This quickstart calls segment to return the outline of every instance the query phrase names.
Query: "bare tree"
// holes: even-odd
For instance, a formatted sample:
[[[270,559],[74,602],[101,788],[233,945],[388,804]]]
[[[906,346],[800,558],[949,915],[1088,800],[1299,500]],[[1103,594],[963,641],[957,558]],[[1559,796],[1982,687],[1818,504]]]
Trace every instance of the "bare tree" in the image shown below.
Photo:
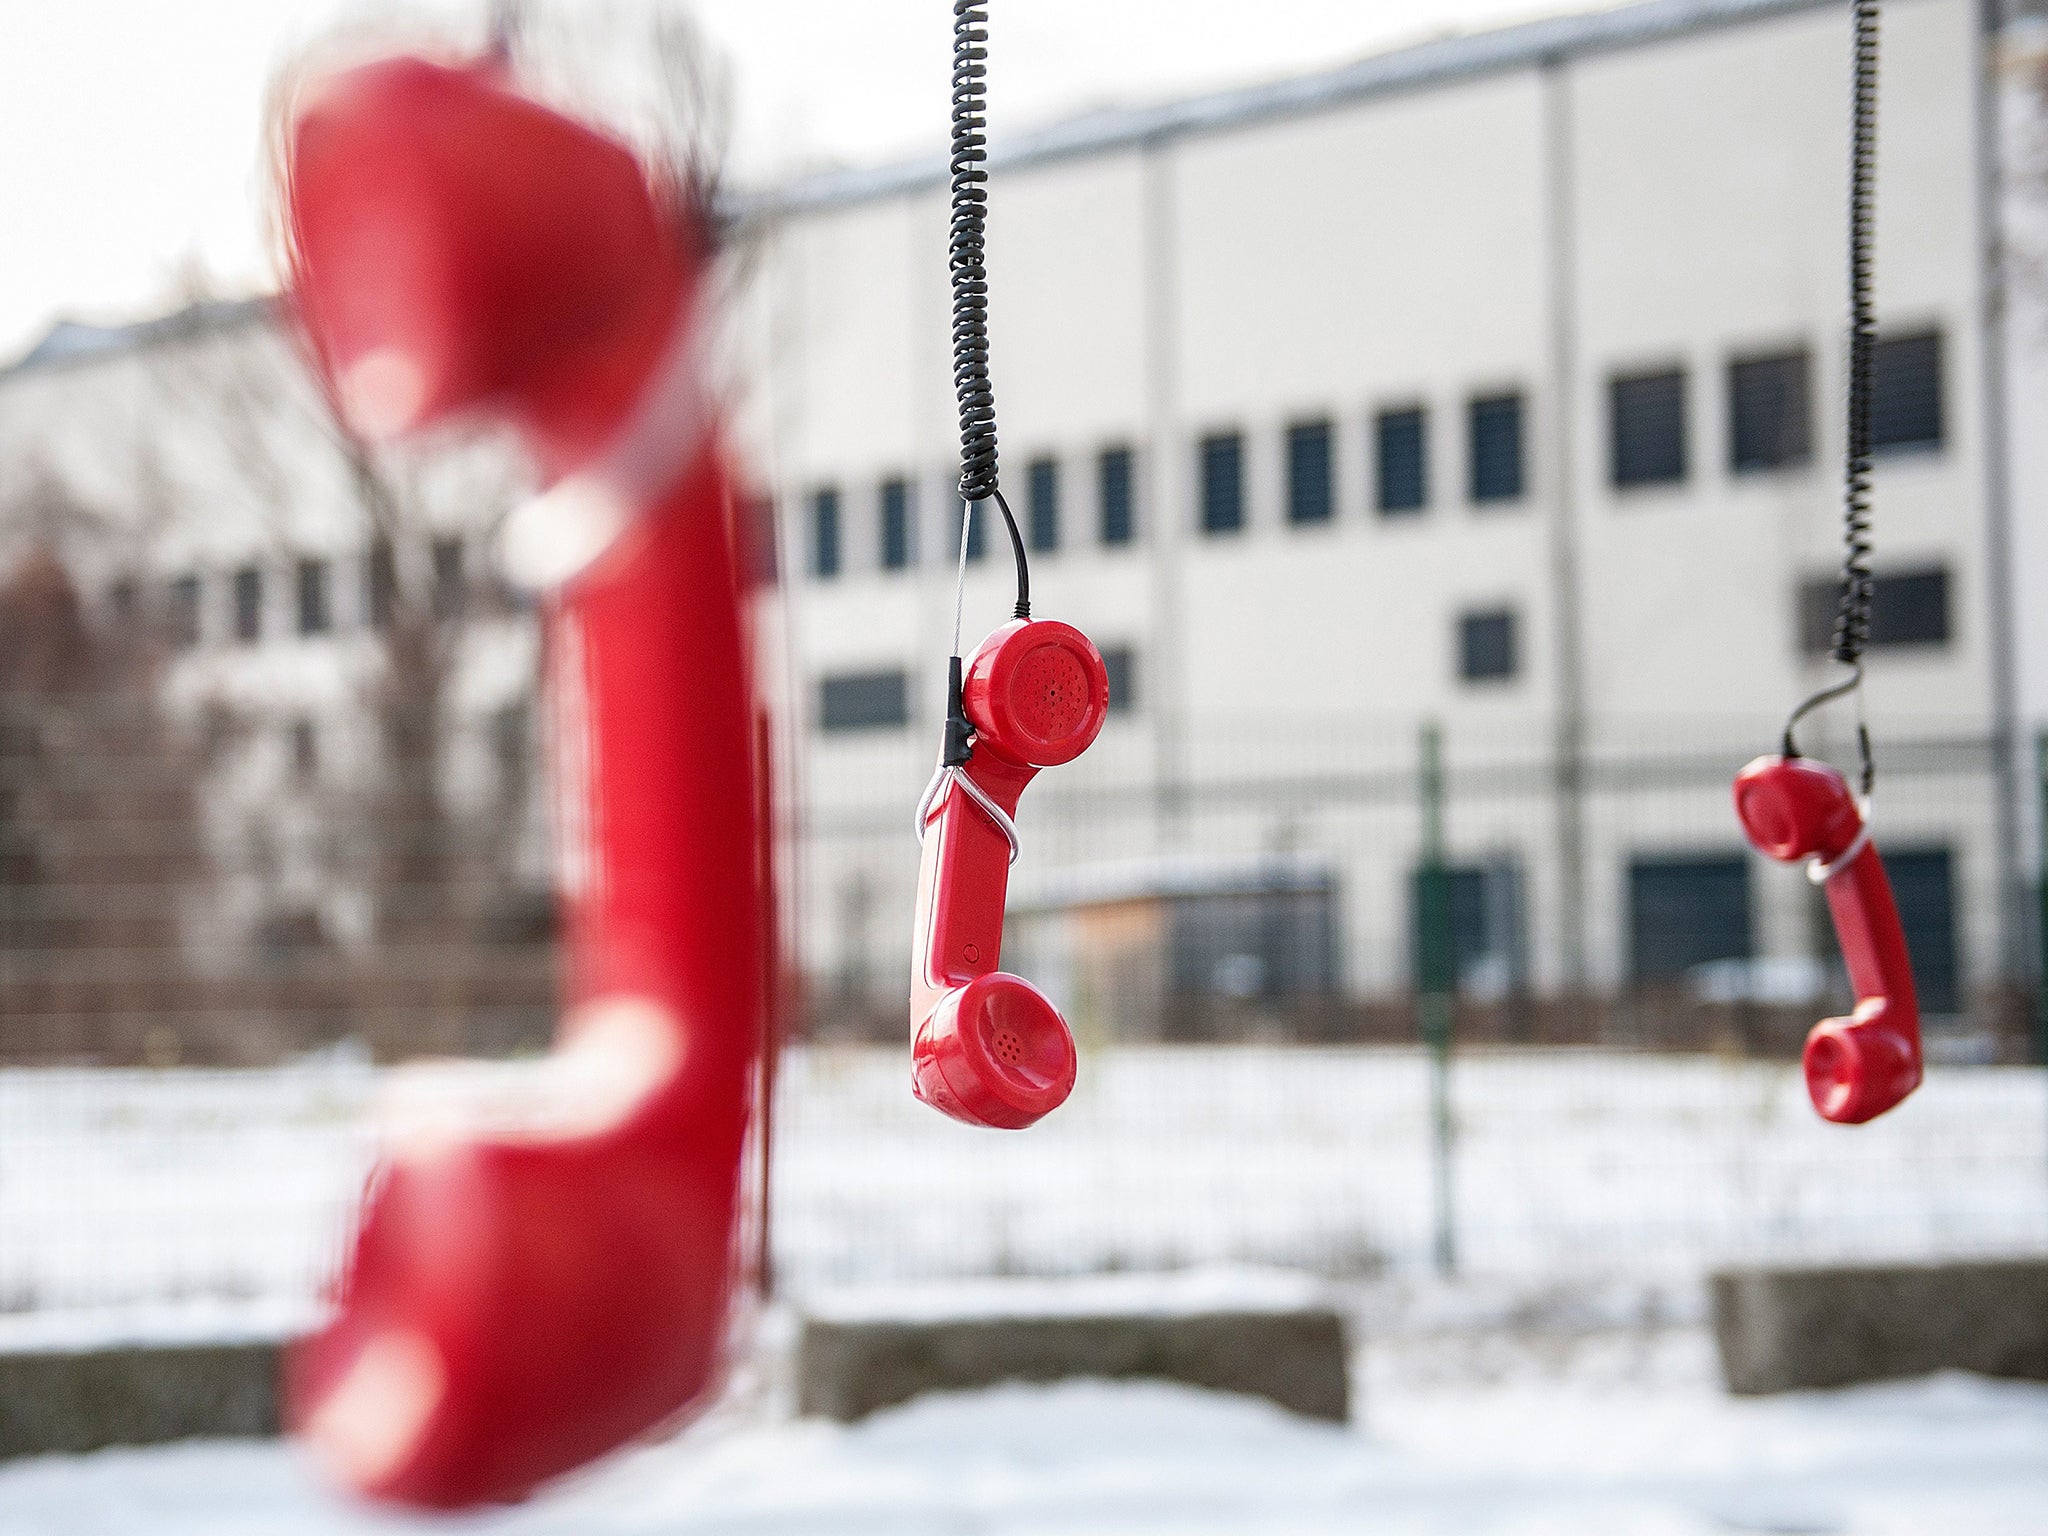
[[[0,523],[32,531],[25,551],[0,577],[0,1058],[169,1055],[165,1022],[192,993],[181,927],[183,899],[205,872],[198,796],[204,761],[200,745],[168,717],[157,691],[162,652],[147,629],[92,627],[62,550],[65,535],[98,524],[97,513],[71,500],[55,480],[38,478],[0,504]]]

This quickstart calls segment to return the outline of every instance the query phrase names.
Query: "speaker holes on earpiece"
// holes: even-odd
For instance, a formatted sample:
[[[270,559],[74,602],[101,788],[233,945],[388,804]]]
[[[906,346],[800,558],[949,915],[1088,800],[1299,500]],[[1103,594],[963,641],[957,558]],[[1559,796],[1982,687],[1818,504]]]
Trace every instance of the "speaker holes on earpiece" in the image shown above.
[[[1087,673],[1079,660],[1066,647],[1047,644],[1033,650],[1019,663],[1011,695],[1022,727],[1041,741],[1056,742],[1073,734],[1087,718],[1090,695]]]

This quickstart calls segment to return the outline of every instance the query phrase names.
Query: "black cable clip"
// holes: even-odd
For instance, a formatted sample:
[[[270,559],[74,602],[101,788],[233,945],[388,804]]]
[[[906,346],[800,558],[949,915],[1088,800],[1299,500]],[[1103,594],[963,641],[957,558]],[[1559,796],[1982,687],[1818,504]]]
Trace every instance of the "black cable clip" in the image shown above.
[[[943,734],[941,762],[944,767],[962,768],[970,761],[972,747],[973,724],[964,713],[962,667],[962,659],[956,655],[949,658],[948,701]]]

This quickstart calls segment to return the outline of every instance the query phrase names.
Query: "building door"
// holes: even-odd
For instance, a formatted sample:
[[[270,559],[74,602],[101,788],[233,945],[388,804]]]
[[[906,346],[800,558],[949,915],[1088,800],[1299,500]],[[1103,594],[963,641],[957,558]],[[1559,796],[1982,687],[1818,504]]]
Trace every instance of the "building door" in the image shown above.
[[[1450,943],[1452,973],[1460,990],[1482,998],[1496,998],[1516,992],[1526,984],[1526,954],[1522,869],[1514,857],[1501,857],[1483,862],[1454,864],[1446,867],[1451,928]],[[1410,880],[1411,954],[1421,957],[1421,871],[1416,870]]]
[[[1679,982],[1692,967],[1714,960],[1751,957],[1753,950],[1748,858],[1738,855],[1637,856],[1629,865],[1630,974],[1637,985]]]

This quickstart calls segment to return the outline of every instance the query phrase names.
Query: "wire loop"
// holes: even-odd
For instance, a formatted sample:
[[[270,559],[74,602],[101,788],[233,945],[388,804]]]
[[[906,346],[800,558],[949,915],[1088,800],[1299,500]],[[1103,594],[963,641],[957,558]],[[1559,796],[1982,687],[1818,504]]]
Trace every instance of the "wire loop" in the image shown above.
[[[944,793],[951,788],[958,788],[992,819],[1009,844],[1009,862],[1015,864],[1021,850],[1020,839],[1013,820],[965,771],[942,763],[936,768],[918,804],[915,821],[916,836],[921,846],[925,840],[929,821],[941,804]]]

